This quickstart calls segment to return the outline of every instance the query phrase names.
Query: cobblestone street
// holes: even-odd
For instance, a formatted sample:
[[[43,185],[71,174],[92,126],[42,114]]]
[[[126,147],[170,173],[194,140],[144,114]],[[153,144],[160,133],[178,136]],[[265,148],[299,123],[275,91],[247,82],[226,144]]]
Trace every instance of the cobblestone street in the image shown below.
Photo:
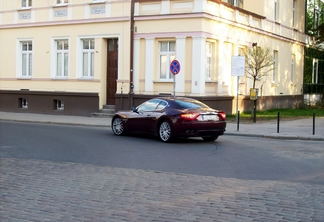
[[[324,221],[324,187],[320,185],[271,181],[262,181],[233,179],[140,170],[107,167],[83,164],[63,163],[35,160],[0,158],[0,165],[0,221],[115,221],[259,221]]]

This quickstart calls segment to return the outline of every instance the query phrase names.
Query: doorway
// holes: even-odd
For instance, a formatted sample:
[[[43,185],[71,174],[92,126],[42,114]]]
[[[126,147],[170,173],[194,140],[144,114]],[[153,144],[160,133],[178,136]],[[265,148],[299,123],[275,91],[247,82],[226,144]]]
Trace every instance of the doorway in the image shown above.
[[[116,101],[115,96],[117,89],[117,83],[116,81],[118,77],[118,41],[117,37],[112,39],[108,39],[107,50],[107,81],[106,88],[107,86],[106,93],[107,91],[106,100],[106,104],[109,105],[115,105]]]

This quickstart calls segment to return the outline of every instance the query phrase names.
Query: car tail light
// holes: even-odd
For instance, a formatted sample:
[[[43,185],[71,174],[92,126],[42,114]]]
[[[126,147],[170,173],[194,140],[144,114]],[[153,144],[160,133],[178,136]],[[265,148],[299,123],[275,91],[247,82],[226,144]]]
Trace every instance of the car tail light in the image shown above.
[[[218,113],[221,120],[225,121],[226,119],[226,113],[224,112],[220,112]]]
[[[193,120],[197,119],[197,117],[201,114],[197,113],[187,113],[179,115],[181,116],[181,118],[188,120]]]

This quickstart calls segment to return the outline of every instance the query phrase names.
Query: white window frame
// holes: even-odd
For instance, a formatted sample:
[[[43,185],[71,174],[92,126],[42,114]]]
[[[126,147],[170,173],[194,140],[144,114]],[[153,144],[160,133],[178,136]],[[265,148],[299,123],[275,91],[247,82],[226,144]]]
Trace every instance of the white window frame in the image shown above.
[[[162,80],[167,80],[165,81],[173,80],[174,77],[170,70],[170,65],[173,59],[174,61],[176,54],[176,41],[160,41],[159,44],[159,79]],[[167,43],[167,49],[166,51],[162,51],[162,45],[163,43]],[[170,43],[174,43],[174,48],[173,46],[174,51],[173,52],[170,46]],[[162,59],[160,58],[165,57],[165,61],[160,60]],[[165,78],[164,76],[165,74]]]
[[[295,69],[296,61],[296,57],[293,53],[292,55],[291,62],[291,83],[294,83],[295,79]]]
[[[205,72],[206,72],[205,80],[207,81],[211,81],[213,78],[213,43],[209,42],[206,42],[206,68]]]
[[[67,5],[68,4],[68,0],[56,0],[56,5]]]
[[[28,79],[32,78],[33,74],[33,65],[34,61],[33,56],[33,50],[34,46],[33,41],[34,40],[28,39],[24,40],[18,40],[17,49],[18,49],[17,58],[18,56],[17,61],[18,61],[17,68],[18,72],[17,73],[17,77],[20,78]],[[23,45],[25,44],[28,43],[27,48],[27,50],[23,50]],[[24,60],[26,60],[25,63],[25,68],[23,64],[23,62],[24,64]],[[31,43],[31,50],[29,49],[30,47],[29,43],[30,45]],[[27,58],[22,58],[25,56]]]
[[[94,77],[94,73],[95,47],[95,39],[93,38],[83,38],[85,39],[81,39],[81,78],[89,78],[93,79]],[[91,42],[89,43],[90,48],[85,49],[84,46],[85,41],[89,41],[93,41],[93,48],[91,48]],[[84,57],[85,53],[87,56],[87,65],[85,68]],[[85,69],[86,67],[86,71]]]
[[[233,5],[237,7],[243,8],[244,0],[227,0],[227,3]]]
[[[69,52],[69,39],[55,39],[54,43],[55,51],[55,57],[54,55],[55,61],[55,78],[68,78],[69,74],[69,65],[70,61]],[[67,49],[63,48],[64,49],[58,49],[58,43],[60,42],[64,42],[66,41],[67,43]],[[60,54],[61,58],[59,60],[59,56]],[[62,64],[60,67],[59,64]],[[66,58],[65,56],[67,56],[67,60]],[[62,45],[65,46],[65,44]],[[62,74],[59,74],[60,73]]]
[[[315,59],[313,59],[312,78],[312,84],[317,84],[318,82],[318,67],[319,63],[318,59],[313,58]]]
[[[93,3],[97,3],[97,2],[101,3],[102,2],[106,2],[106,0],[92,0]]]
[[[274,50],[273,53],[273,67],[272,82],[275,83],[277,82],[278,64],[278,51]]]
[[[292,27],[295,28],[296,24],[297,9],[297,0],[293,0],[293,7],[292,11],[293,15],[292,22]]]
[[[279,0],[274,0],[274,21],[278,21],[279,19]]]
[[[32,1],[34,0],[21,0],[21,8],[31,8],[32,6]]]

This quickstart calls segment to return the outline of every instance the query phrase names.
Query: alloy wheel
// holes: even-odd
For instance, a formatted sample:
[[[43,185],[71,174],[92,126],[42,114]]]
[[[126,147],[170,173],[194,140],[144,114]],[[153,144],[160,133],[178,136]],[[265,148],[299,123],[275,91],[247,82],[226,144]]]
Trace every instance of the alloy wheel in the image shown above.
[[[165,121],[163,122],[162,122],[159,128],[159,133],[160,139],[164,142],[170,142],[172,139],[172,132],[171,127],[169,122]]]
[[[112,130],[115,135],[122,135],[124,133],[124,129],[122,119],[117,117],[117,119],[116,117],[113,121],[112,128]]]

